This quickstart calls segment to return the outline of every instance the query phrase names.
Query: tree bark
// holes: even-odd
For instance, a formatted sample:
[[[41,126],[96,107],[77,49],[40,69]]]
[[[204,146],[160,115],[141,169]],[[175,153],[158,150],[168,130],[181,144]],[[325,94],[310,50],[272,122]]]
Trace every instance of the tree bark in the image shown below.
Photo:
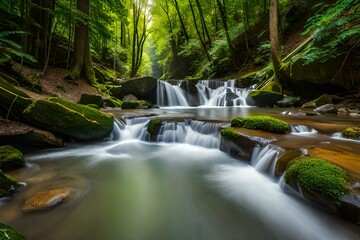
[[[89,0],[77,0],[77,9],[82,12],[86,16],[83,22],[77,22],[75,29],[74,42],[74,46],[73,61],[70,69],[67,75],[66,74],[66,79],[72,82],[76,82],[79,77],[83,74],[87,79],[91,85],[96,85],[96,80],[94,71],[90,52],[89,33],[88,25],[89,5]]]
[[[278,0],[271,0],[270,7],[270,12],[269,27],[270,35],[271,55],[275,74],[275,76],[280,80],[284,70],[283,63],[281,59],[280,50],[279,36],[278,25]]]

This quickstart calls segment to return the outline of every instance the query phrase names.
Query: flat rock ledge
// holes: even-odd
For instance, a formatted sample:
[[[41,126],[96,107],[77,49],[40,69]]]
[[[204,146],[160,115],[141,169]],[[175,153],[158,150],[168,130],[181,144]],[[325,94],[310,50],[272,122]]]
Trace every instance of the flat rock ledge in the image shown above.
[[[57,189],[52,189],[38,192],[28,198],[27,199],[23,207],[22,206],[22,211],[26,212],[30,212],[43,211],[48,210],[58,205],[66,200],[70,195],[70,190],[66,188],[55,188]]]

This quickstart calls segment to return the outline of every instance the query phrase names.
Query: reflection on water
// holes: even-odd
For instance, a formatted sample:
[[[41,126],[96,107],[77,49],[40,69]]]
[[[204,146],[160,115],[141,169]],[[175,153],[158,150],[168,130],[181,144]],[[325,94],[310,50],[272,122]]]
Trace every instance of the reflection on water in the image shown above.
[[[24,171],[17,173],[22,180],[28,183],[27,187],[19,193],[10,201],[3,201],[0,205],[0,221],[11,225],[27,236],[29,240],[128,239],[220,239],[357,239],[359,228],[347,222],[332,216],[328,216],[311,208],[283,193],[278,185],[251,167],[236,161],[218,150],[183,144],[151,144],[135,140],[127,140],[120,142],[111,142],[89,146],[76,146],[67,150],[37,154],[28,158],[32,165]],[[46,188],[54,185],[71,188],[75,194],[68,201],[48,212],[24,214],[20,210],[26,196],[35,189]],[[45,179],[45,183],[39,183],[39,178]]]

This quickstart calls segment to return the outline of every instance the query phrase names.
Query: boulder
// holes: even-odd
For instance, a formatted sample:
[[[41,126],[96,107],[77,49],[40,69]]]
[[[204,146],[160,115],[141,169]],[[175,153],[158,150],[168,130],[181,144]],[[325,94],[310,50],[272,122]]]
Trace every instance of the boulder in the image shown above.
[[[316,108],[326,104],[332,104],[332,99],[329,95],[325,94],[324,94],[319,97],[311,101],[304,103],[302,107],[305,108]]]
[[[333,104],[327,104],[323,105],[313,110],[316,112],[323,114],[337,114],[338,112],[338,111],[337,107]]]
[[[31,196],[27,198],[22,208],[22,211],[27,212],[31,212],[48,210],[58,205],[66,200],[70,195],[70,190],[66,188],[55,188],[57,189],[52,189],[38,192]]]
[[[138,100],[138,98],[132,94],[129,94],[125,96],[124,97],[122,100],[123,101],[134,101]]]
[[[123,99],[126,95],[131,94],[135,95],[136,96],[141,99],[144,99],[149,100],[153,102],[156,102],[156,97],[157,79],[150,77],[139,77],[141,78],[136,78],[130,79],[125,82],[121,84],[121,87],[115,87],[111,89],[110,90],[115,97],[119,99]]]
[[[19,187],[20,187],[20,185],[16,179],[2,172],[4,171],[0,170],[0,198],[3,197],[7,196],[9,195]]]
[[[0,223],[0,239],[5,240],[25,240],[24,236],[23,236],[15,230],[9,226],[2,223]]]
[[[23,154],[17,149],[9,145],[3,145],[5,146],[0,146],[0,169],[5,170],[20,168],[24,166],[25,166],[25,162]]]
[[[360,139],[360,127],[348,127],[344,129],[343,129],[341,133],[341,136],[345,138],[354,139]]]
[[[264,107],[268,106],[269,107],[273,107],[279,101],[283,99],[283,95],[280,93],[271,91],[259,90],[254,90],[250,92],[246,98],[246,101],[247,105],[254,106]]]
[[[98,106],[98,108],[103,108],[104,106],[104,102],[102,96],[98,95],[82,94],[79,101],[80,104],[85,105],[94,104]]]
[[[63,135],[75,138],[79,140],[85,140],[100,139],[106,137],[112,131],[114,119],[113,116],[103,113],[95,109],[57,98],[51,98],[47,100],[39,100],[30,105],[24,112],[24,116],[30,124],[39,128]]]
[[[231,119],[231,126],[234,127],[240,127],[253,130],[260,130],[268,132],[280,134],[284,134],[290,131],[290,126],[285,122],[281,120],[272,117],[266,116],[249,116],[247,117],[235,117]]]

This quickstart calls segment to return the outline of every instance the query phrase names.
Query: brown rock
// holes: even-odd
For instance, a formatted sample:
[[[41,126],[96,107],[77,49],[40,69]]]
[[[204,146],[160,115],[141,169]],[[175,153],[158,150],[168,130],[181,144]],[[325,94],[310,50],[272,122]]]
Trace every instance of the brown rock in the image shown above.
[[[27,212],[42,211],[47,210],[61,203],[65,200],[70,196],[70,190],[65,188],[61,189],[62,188],[58,188],[56,189],[52,189],[39,192],[36,193],[27,199],[22,209],[22,211]]]

